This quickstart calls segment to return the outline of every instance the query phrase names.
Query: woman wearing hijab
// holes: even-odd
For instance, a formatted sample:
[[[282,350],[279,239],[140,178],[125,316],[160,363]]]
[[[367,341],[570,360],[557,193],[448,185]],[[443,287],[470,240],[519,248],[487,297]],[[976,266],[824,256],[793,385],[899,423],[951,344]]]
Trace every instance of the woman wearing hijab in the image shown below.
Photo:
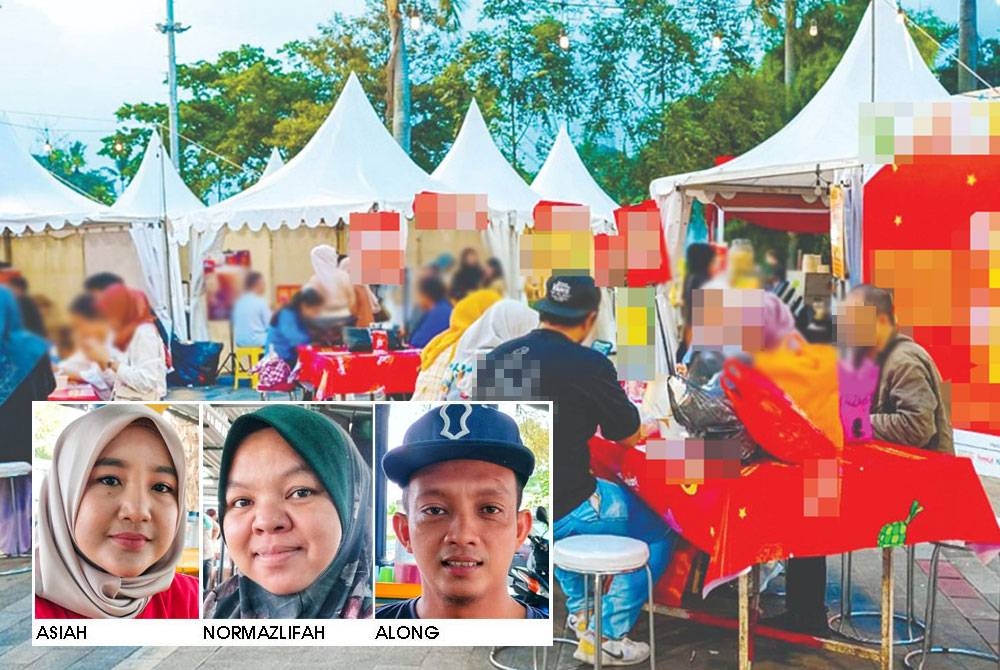
[[[224,541],[239,572],[208,594],[205,603],[205,618],[303,619],[371,618],[372,614],[371,473],[351,439],[339,425],[315,411],[291,405],[271,405],[237,418],[228,432],[221,457],[219,480],[219,519]]]
[[[24,419],[31,415],[31,401],[44,399],[55,389],[55,381],[47,354],[48,346],[47,341],[23,328],[17,301],[13,293],[0,284],[0,425],[4,426],[4,444],[2,461],[16,461],[31,462],[31,422]]]
[[[92,411],[70,424],[57,439],[50,471],[43,481],[39,497],[35,554],[35,618],[46,619],[109,618],[198,618],[198,579],[175,572],[184,548],[186,466],[183,445],[170,423],[146,406],[114,403]]]
[[[500,295],[488,289],[480,289],[470,293],[456,303],[451,314],[448,329],[435,336],[421,351],[421,369],[417,377],[414,394],[412,400],[430,401],[443,399],[445,394],[444,379],[455,356],[459,340],[474,323],[495,303],[501,299]]]
[[[486,352],[502,343],[522,336],[537,328],[539,321],[538,312],[520,301],[509,299],[501,299],[490,307],[461,337],[458,341],[454,358],[450,365],[443,381],[445,400],[468,400],[474,398],[476,387],[476,377],[478,362]]]
[[[375,320],[375,315],[382,311],[378,299],[368,285],[361,284],[353,284],[354,296],[354,306],[352,310],[352,315],[355,319],[355,326],[368,328]],[[350,275],[351,258],[344,256],[339,263],[339,268]]]
[[[349,320],[355,307],[355,292],[349,273],[339,267],[340,263],[338,253],[331,245],[317,245],[311,250],[310,255],[314,273],[305,286],[318,292],[324,298],[324,316],[341,318]]]
[[[118,283],[104,291],[98,300],[98,308],[107,320],[113,333],[113,349],[98,341],[83,342],[82,346],[87,356],[113,379],[112,399],[153,401],[162,399],[166,394],[167,350],[155,326],[155,320],[145,293]]]

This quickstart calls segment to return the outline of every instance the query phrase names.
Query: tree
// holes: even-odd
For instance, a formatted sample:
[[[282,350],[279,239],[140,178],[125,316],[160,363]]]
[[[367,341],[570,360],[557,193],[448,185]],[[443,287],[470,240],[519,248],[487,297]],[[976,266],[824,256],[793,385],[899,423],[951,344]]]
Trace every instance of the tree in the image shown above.
[[[116,196],[113,177],[109,175],[110,171],[105,168],[93,170],[87,169],[86,152],[86,145],[79,141],[54,142],[52,150],[46,154],[34,156],[37,161],[58,179],[76,190],[93,198],[104,204],[111,204]]]
[[[977,56],[979,51],[977,28],[977,13],[976,0],[959,0],[959,60],[967,66],[969,70],[960,66],[958,72],[958,92],[964,92],[974,90],[979,87],[978,82],[972,73],[977,69]]]
[[[464,7],[464,0],[438,0],[433,4],[416,0],[404,5],[403,0],[384,0],[385,14],[390,36],[390,48],[386,66],[386,108],[390,117],[393,136],[409,154],[411,137],[411,95],[409,63],[404,30],[405,19],[410,18],[419,23],[429,19],[440,28],[458,29]]]

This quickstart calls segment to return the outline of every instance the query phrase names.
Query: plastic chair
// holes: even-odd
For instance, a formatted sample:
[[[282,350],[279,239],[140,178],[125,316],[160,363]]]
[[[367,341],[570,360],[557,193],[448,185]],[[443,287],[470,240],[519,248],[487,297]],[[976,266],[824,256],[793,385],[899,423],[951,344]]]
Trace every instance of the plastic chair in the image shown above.
[[[245,379],[250,380],[251,386],[256,388],[258,384],[258,374],[251,372],[263,356],[265,348],[256,346],[251,347],[234,347],[233,376],[233,388],[238,389],[240,380]],[[245,358],[248,363],[244,365]]]

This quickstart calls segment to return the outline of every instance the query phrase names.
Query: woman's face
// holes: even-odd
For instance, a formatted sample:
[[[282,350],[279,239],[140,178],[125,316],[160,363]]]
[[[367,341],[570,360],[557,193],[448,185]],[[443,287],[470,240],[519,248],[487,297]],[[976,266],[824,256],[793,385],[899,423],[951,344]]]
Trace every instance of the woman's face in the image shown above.
[[[253,433],[240,444],[232,461],[226,493],[224,524],[225,541],[237,566],[243,574],[273,594],[282,595],[296,593],[306,588],[329,566],[336,554],[342,538],[342,525],[332,500],[316,474],[274,428],[266,428]]]
[[[160,436],[151,429],[134,425],[127,427],[104,448],[90,473],[75,522],[74,539],[80,551],[87,560],[110,574],[120,577],[135,577],[141,575],[166,554],[174,541],[179,514],[178,491],[178,476],[166,446]]]

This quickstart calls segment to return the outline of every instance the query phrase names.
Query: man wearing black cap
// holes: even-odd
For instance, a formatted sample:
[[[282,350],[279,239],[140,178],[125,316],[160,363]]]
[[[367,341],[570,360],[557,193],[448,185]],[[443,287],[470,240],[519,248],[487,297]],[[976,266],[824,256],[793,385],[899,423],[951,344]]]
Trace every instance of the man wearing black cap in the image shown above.
[[[495,618],[521,619],[548,618],[545,613],[517,601],[507,591],[507,576],[514,553],[524,542],[533,522],[530,511],[520,509],[523,489],[534,468],[534,455],[523,443],[515,420],[488,406],[458,403],[442,405],[424,414],[407,431],[402,445],[386,453],[381,463],[386,476],[402,488],[402,506],[392,519],[397,539],[414,556],[421,575],[421,597],[386,605],[376,610],[376,618],[417,619]]]
[[[609,534],[633,537],[647,542],[650,550],[649,566],[656,580],[667,564],[672,541],[670,529],[625,486],[593,477],[588,442],[599,428],[604,437],[631,448],[640,438],[640,415],[619,384],[614,366],[605,355],[581,345],[595,323],[601,296],[591,276],[552,276],[546,284],[546,296],[534,306],[540,313],[540,327],[527,335],[501,344],[486,356],[477,371],[477,399],[550,400],[554,402],[553,466],[554,540],[578,534]],[[649,645],[625,637],[638,618],[646,596],[646,578],[642,571],[615,577],[603,601],[603,665],[628,665],[641,662],[649,656]],[[585,619],[584,577],[557,569],[556,576],[567,597],[569,624],[581,641],[573,657],[593,665],[597,656],[592,623]]]

